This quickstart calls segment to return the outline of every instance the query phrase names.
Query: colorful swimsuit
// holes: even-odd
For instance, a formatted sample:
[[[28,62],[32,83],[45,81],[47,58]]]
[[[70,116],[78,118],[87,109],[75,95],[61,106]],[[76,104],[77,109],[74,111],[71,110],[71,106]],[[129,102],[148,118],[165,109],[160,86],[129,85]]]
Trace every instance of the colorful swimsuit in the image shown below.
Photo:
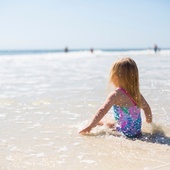
[[[117,122],[117,126],[116,127],[117,131],[121,132],[122,133],[126,136],[130,138],[135,138],[140,136],[141,134],[141,120],[140,107],[139,109],[135,102],[131,97],[123,88],[118,88],[127,95],[133,103],[133,106],[129,107],[122,107],[115,105],[113,107],[114,112],[114,116]]]

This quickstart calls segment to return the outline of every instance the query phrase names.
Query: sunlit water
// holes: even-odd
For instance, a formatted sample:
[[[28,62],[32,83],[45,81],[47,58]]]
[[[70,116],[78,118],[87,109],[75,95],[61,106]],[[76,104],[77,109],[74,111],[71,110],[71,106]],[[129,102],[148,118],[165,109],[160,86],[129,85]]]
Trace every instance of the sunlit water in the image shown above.
[[[21,170],[25,169],[46,170],[54,169],[61,170],[80,170],[84,169],[99,170],[125,169],[130,170],[137,169],[141,170],[166,169],[170,169],[170,67],[170,52],[166,51],[156,54],[150,51],[138,52],[113,53],[96,51],[93,55],[88,52],[72,52],[65,54],[63,53],[27,55],[18,55],[0,56],[0,151],[0,170]],[[78,131],[85,126],[97,109],[104,101],[109,93],[108,82],[109,71],[112,64],[116,59],[128,56],[134,59],[138,66],[140,74],[140,89],[152,108],[154,124],[153,126],[146,124],[142,112],[143,124],[142,128],[144,133],[143,138],[136,140],[130,140],[123,137],[116,137],[113,132],[105,127],[96,127],[89,135],[85,136],[79,135]],[[105,119],[105,122],[109,120],[113,111],[111,109]]]

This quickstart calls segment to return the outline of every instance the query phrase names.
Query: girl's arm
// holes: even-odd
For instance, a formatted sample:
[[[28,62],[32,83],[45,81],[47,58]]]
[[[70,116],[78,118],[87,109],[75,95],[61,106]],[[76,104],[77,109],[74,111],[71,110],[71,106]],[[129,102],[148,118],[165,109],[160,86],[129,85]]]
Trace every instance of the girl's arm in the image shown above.
[[[90,132],[92,128],[94,128],[98,123],[105,115],[110,109],[113,105],[115,102],[115,98],[116,94],[114,91],[113,93],[109,95],[105,102],[98,110],[89,124],[90,125],[88,125],[79,132],[79,133],[83,134],[87,132]]]
[[[146,122],[148,123],[152,123],[152,114],[151,109],[149,105],[143,96],[141,94],[141,100],[142,108],[144,112],[146,118]]]

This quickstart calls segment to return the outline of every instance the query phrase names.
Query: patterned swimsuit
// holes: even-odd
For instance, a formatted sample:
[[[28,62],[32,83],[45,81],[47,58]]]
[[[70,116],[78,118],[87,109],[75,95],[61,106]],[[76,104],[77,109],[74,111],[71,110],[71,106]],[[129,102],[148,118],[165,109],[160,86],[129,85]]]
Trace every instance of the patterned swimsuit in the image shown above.
[[[138,108],[135,102],[131,97],[123,88],[119,88],[120,90],[128,96],[133,103],[133,106],[129,107],[122,107],[115,105],[113,106],[114,114],[115,119],[117,122],[116,130],[122,133],[127,137],[132,138],[136,138],[140,136],[141,134],[141,119],[140,108]]]

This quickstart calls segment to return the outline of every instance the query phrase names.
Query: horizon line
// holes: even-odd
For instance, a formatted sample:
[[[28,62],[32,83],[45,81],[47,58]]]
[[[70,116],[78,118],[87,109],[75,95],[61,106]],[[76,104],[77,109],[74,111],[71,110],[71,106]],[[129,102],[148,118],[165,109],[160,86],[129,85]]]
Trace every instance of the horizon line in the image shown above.
[[[140,47],[124,48],[125,47],[117,48],[91,48],[93,47],[89,48],[70,48],[66,47],[64,48],[34,48],[30,49],[32,48],[24,49],[0,49],[1,52],[5,52],[10,51],[8,52],[12,51],[10,52],[15,51],[62,51],[66,49],[66,48],[70,51],[74,51],[87,50],[92,50],[90,49],[97,50],[109,50],[107,51],[111,50],[112,51],[123,50],[127,51],[125,50],[146,50],[153,49],[153,47],[147,47],[149,48],[145,47],[145,48]],[[161,49],[166,50],[170,49],[170,47],[165,47],[161,48],[158,49]]]

